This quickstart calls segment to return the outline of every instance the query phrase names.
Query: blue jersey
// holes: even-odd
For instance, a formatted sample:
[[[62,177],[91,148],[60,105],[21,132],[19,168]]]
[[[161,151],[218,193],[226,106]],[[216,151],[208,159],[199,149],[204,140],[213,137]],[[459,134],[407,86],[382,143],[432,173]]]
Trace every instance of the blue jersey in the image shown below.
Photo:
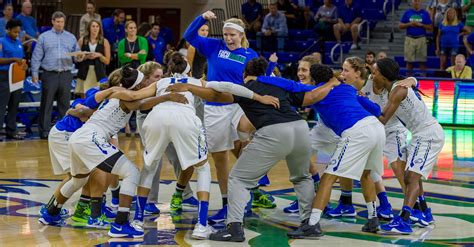
[[[192,22],[184,34],[184,38],[202,54],[206,57],[208,63],[207,80],[210,81],[225,81],[243,85],[243,74],[246,63],[252,59],[258,57],[258,54],[253,50],[249,48],[240,48],[230,51],[223,39],[208,38],[199,36],[198,31],[201,26],[207,22],[201,15]],[[207,104],[216,105],[225,105],[221,103],[214,103],[207,102]]]
[[[78,118],[70,115],[65,115],[61,120],[56,123],[56,128],[60,131],[74,132],[81,127],[84,123]],[[75,99],[71,105],[71,109],[76,107],[76,105],[80,104],[87,107],[91,109],[95,109],[99,106],[99,102],[96,102],[95,98],[95,94],[100,91],[96,88],[90,88],[86,93],[86,98],[84,99]]]

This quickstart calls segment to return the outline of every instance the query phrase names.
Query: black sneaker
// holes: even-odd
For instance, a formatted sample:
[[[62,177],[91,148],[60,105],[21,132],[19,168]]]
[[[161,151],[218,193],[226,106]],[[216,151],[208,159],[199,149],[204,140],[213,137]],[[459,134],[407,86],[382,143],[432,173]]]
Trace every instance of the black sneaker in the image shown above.
[[[305,219],[302,223],[296,230],[288,232],[287,235],[290,239],[317,239],[322,236],[324,235],[321,229],[319,221],[316,225],[309,225],[309,219]]]
[[[217,241],[239,242],[241,242],[245,241],[245,237],[242,225],[242,223],[238,222],[232,222],[234,223],[230,223],[227,225],[227,229],[221,230],[216,233],[211,234],[209,237],[210,240]]]
[[[373,217],[375,218],[369,219],[369,221],[362,227],[362,231],[364,232],[377,233],[378,230],[380,225],[379,220],[377,217]]]

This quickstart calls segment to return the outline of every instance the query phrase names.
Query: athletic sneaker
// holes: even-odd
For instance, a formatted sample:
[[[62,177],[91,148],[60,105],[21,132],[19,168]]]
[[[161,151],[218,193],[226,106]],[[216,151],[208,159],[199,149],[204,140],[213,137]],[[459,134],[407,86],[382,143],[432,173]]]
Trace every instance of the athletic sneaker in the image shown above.
[[[378,230],[380,225],[379,221],[380,220],[376,217],[373,218],[368,220],[368,222],[362,227],[362,231],[364,232],[377,233]]]
[[[413,209],[410,216],[411,224],[411,225],[415,225],[420,227],[423,228],[428,226],[429,224],[430,223],[426,222],[425,217],[421,211],[416,209]]]
[[[135,228],[136,229],[140,230],[144,230],[144,222],[139,220],[134,220],[131,222],[131,226]]]
[[[265,208],[269,209],[277,207],[276,206],[276,204],[269,199],[268,194],[259,193],[255,193],[252,200],[252,207],[255,208]]]
[[[144,214],[145,215],[151,215],[160,214],[160,210],[156,205],[155,203],[148,203],[145,205]]]
[[[261,186],[266,186],[270,185],[270,183],[269,179],[267,175],[265,175],[258,181],[258,185]]]
[[[218,211],[215,215],[208,217],[208,221],[211,225],[221,223],[225,221],[227,217],[227,206],[226,204],[223,208]]]
[[[294,200],[294,201],[290,203],[290,205],[284,208],[283,211],[286,213],[299,213],[299,207],[298,200]]]
[[[87,227],[91,228],[104,229],[109,229],[110,227],[110,221],[109,223],[106,219],[108,218],[104,215],[106,214],[102,214],[101,216],[97,218],[93,218],[89,216],[88,219],[87,223]]]
[[[202,224],[198,223],[195,226],[195,227],[192,234],[192,238],[195,239],[203,240],[208,239],[211,234],[216,233],[216,230],[211,226],[210,225],[204,226]]]
[[[68,209],[64,208],[61,208],[60,215],[62,219],[66,219],[70,217]],[[44,211],[47,211],[46,205],[43,205],[40,210],[40,215],[42,215]]]
[[[144,236],[144,231],[140,229],[135,228],[129,223],[128,222],[124,224],[120,225],[114,222],[115,223],[111,223],[111,225],[110,229],[108,233],[109,236],[115,238],[140,238]]]
[[[245,241],[245,237],[243,228],[242,223],[238,222],[232,222],[227,225],[227,228],[212,234],[209,237],[210,240],[217,241],[240,242],[241,242]]]
[[[326,214],[331,217],[341,217],[339,216],[346,217],[355,217],[357,214],[353,205],[352,204],[348,205],[342,204],[340,201],[336,208],[328,211],[327,212]]]
[[[91,213],[90,204],[81,202],[78,202],[76,205],[74,213],[72,217],[71,218],[74,222],[85,223],[89,222],[88,221],[88,219]]]
[[[182,205],[185,206],[194,207],[198,207],[199,203],[199,201],[193,196],[190,197],[182,200]]]
[[[41,211],[40,212],[41,216],[38,221],[42,224],[44,225],[59,226],[64,226],[66,223],[64,219],[62,219],[60,214],[56,215],[50,215],[47,210],[43,210]]]
[[[381,225],[380,228],[384,231],[389,232],[393,232],[403,234],[411,234],[413,231],[410,225],[410,223],[409,221],[407,222],[403,220],[400,216],[395,216],[393,220],[390,222],[386,224]]]
[[[114,210],[110,207],[106,206],[104,202],[102,205],[102,209],[101,209],[103,214],[108,218],[115,218],[116,216],[116,212],[114,212]]]
[[[377,207],[376,212],[377,210],[377,217],[381,219],[389,220],[393,219],[394,215],[393,214],[392,208],[390,204],[389,203],[386,207],[385,205],[383,206],[381,205]]]
[[[425,216],[424,220],[429,224],[433,224],[435,221],[431,211],[431,208],[427,208],[424,212],[423,210],[423,215]]]
[[[181,212],[182,210],[182,203],[183,201],[182,196],[178,195],[175,192],[172,196],[171,202],[170,205],[170,210],[173,212]]]
[[[287,235],[290,239],[313,239],[318,238],[324,235],[321,229],[319,221],[317,224],[313,225],[309,225],[309,219],[305,219],[296,230],[288,232]]]

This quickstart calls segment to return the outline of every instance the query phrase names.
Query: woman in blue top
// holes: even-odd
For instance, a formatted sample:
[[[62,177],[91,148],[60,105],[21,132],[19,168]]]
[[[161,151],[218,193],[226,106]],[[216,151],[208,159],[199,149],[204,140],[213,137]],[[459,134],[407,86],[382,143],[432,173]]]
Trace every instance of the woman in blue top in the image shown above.
[[[446,69],[447,57],[450,56],[451,58],[451,64],[454,64],[455,57],[458,53],[459,43],[459,36],[463,33],[469,31],[464,26],[462,22],[458,21],[456,10],[453,8],[449,8],[442,22],[439,27],[439,31],[437,35],[436,52],[437,55],[440,56],[440,69],[442,70]]]
[[[27,66],[21,42],[18,38],[21,31],[22,22],[12,19],[7,22],[6,27],[7,33],[4,37],[0,38],[0,120],[0,130],[3,125],[7,105],[8,105],[8,109],[6,129],[6,133],[7,139],[14,139],[19,140],[23,138],[16,134],[16,119],[17,111],[21,95],[21,90],[17,90],[13,92],[10,92],[9,85],[9,68],[12,63],[16,63],[22,66],[25,71]]]
[[[184,37],[196,50],[205,56],[208,62],[207,81],[226,81],[238,84],[243,84],[243,73],[246,63],[252,59],[259,56],[254,50],[250,49],[244,30],[245,26],[242,20],[235,18],[228,19],[224,23],[223,32],[224,40],[199,36],[198,33],[199,28],[209,20],[216,19],[216,15],[212,11],[207,11],[193,21],[185,32]],[[228,151],[232,149],[237,157],[240,152],[241,144],[238,139],[248,139],[248,134],[253,127],[245,116],[241,108],[236,104],[225,104],[213,102],[206,102],[204,113],[204,123],[209,150],[215,162],[219,184],[222,196],[223,208],[214,216],[208,218],[213,223],[223,222],[227,213],[227,184],[229,172],[228,167],[229,160]],[[238,135],[242,133],[247,135]]]

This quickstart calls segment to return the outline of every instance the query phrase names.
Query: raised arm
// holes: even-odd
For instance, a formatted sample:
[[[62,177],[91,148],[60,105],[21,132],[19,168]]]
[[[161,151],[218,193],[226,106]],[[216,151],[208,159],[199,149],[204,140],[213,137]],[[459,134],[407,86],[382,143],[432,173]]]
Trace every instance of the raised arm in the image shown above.
[[[406,98],[408,91],[408,89],[400,86],[396,86],[390,93],[390,96],[381,116],[378,117],[380,121],[384,124],[386,124],[395,113],[399,106],[402,100]]]
[[[199,36],[198,32],[199,28],[205,24],[209,20],[217,18],[213,12],[207,11],[201,15],[196,18],[188,27],[185,32],[183,36],[186,40],[200,52],[205,56],[208,57],[211,51],[215,49],[219,45],[221,41],[216,39]]]

